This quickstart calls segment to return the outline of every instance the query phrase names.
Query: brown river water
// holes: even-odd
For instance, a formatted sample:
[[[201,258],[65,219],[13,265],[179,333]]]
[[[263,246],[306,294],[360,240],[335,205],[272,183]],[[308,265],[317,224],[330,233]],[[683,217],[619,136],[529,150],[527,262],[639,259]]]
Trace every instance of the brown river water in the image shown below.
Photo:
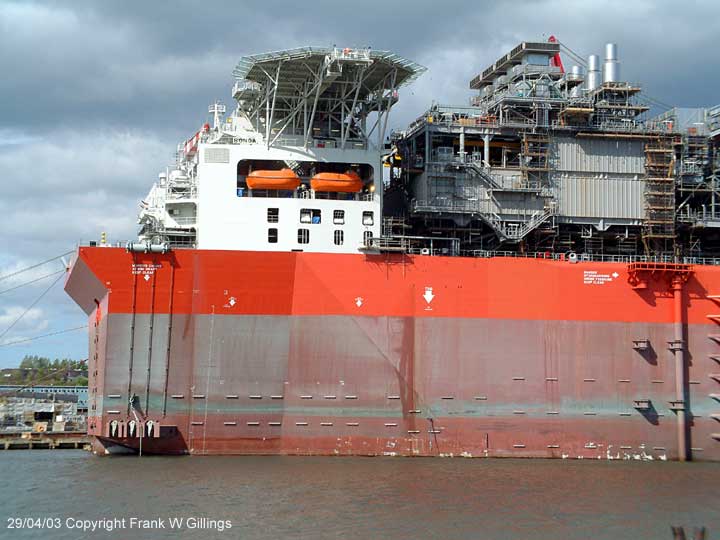
[[[671,525],[684,525],[692,539],[692,526],[707,526],[707,539],[720,539],[720,464],[622,461],[434,458],[258,457],[125,457],[97,458],[86,452],[69,450],[19,450],[0,452],[2,487],[0,538],[77,539],[113,538],[124,539],[164,538],[235,539],[489,539],[594,539],[672,539]]]

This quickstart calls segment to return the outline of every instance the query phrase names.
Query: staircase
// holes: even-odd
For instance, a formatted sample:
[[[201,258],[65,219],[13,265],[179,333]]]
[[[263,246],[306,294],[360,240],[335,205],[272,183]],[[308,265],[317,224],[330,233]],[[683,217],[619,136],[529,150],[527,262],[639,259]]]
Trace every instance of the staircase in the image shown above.
[[[465,165],[466,169],[481,180],[491,188],[496,189],[501,189],[502,186],[498,184],[493,177],[487,173],[487,168],[482,166],[481,164],[476,161],[471,161]]]
[[[552,216],[554,212],[552,207],[533,213],[528,221],[517,223],[504,221],[496,214],[490,214],[481,216],[492,227],[502,240],[512,242],[516,242],[521,240]]]
[[[297,173],[300,168],[301,167],[300,162],[293,160],[286,159],[284,162],[288,168],[292,170]]]

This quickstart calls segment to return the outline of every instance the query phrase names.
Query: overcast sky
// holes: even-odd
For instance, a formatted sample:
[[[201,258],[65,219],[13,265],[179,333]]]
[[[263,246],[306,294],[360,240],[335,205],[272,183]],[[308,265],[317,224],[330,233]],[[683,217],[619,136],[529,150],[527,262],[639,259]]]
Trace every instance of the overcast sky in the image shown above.
[[[130,239],[135,233],[137,204],[172,157],[178,142],[193,134],[206,119],[207,104],[218,98],[230,104],[231,70],[242,55],[306,45],[389,49],[430,68],[413,86],[403,89],[390,122],[400,129],[435,102],[465,105],[471,95],[467,84],[472,77],[522,40],[542,40],[552,34],[581,55],[602,54],[605,41],[618,42],[623,79],[642,83],[650,96],[677,106],[708,106],[720,103],[720,56],[717,51],[717,37],[720,33],[720,2],[604,0],[481,2],[398,0],[345,2],[249,1],[202,2],[94,1],[40,2],[0,0],[0,171],[3,191],[0,197],[0,335],[52,283],[54,276],[6,293],[6,289],[62,269],[57,261],[13,278],[1,279],[8,273],[59,254],[107,230],[110,241]],[[84,331],[13,346],[7,342],[85,324],[85,316],[62,291],[62,279],[0,342],[0,367],[15,366],[25,353],[86,358],[87,339]]]

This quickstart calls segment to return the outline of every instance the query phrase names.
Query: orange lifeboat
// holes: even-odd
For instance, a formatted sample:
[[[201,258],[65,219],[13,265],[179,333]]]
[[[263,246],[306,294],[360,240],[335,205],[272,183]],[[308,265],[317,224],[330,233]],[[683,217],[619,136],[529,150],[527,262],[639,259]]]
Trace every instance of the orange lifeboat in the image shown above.
[[[256,170],[247,175],[247,184],[250,189],[265,189],[288,190],[293,190],[298,188],[300,184],[300,180],[296,173],[288,168],[280,170]]]
[[[319,173],[312,177],[310,183],[312,189],[316,191],[327,192],[337,192],[354,193],[362,190],[363,185],[362,180],[356,172],[352,171],[347,171],[344,173],[337,173],[325,172]]]

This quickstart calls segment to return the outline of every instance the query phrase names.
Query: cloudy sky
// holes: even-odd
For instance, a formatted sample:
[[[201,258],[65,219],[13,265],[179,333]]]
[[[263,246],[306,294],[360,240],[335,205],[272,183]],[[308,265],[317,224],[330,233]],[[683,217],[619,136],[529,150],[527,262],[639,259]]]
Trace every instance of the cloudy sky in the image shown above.
[[[83,330],[20,344],[13,341],[84,325],[84,315],[62,291],[62,279],[8,332],[7,328],[54,282],[63,266],[58,260],[16,276],[6,277],[9,273],[73,249],[78,242],[96,238],[105,230],[112,241],[129,239],[134,235],[137,204],[171,158],[177,143],[191,135],[206,119],[207,104],[218,98],[230,104],[231,71],[241,55],[305,45],[371,46],[376,49],[389,49],[430,68],[426,74],[404,91],[390,123],[400,129],[435,102],[464,105],[469,98],[468,80],[520,41],[544,39],[553,34],[579,54],[602,53],[605,41],[618,42],[623,78],[642,83],[650,95],[661,102],[681,106],[707,106],[720,103],[720,57],[715,50],[720,29],[720,2],[618,0],[498,1],[411,0],[342,2],[218,1],[139,2],[134,0],[45,2],[0,0],[0,170],[3,176],[0,209],[0,367],[15,366],[25,354],[85,358],[88,344]],[[13,288],[40,277],[31,285]]]

